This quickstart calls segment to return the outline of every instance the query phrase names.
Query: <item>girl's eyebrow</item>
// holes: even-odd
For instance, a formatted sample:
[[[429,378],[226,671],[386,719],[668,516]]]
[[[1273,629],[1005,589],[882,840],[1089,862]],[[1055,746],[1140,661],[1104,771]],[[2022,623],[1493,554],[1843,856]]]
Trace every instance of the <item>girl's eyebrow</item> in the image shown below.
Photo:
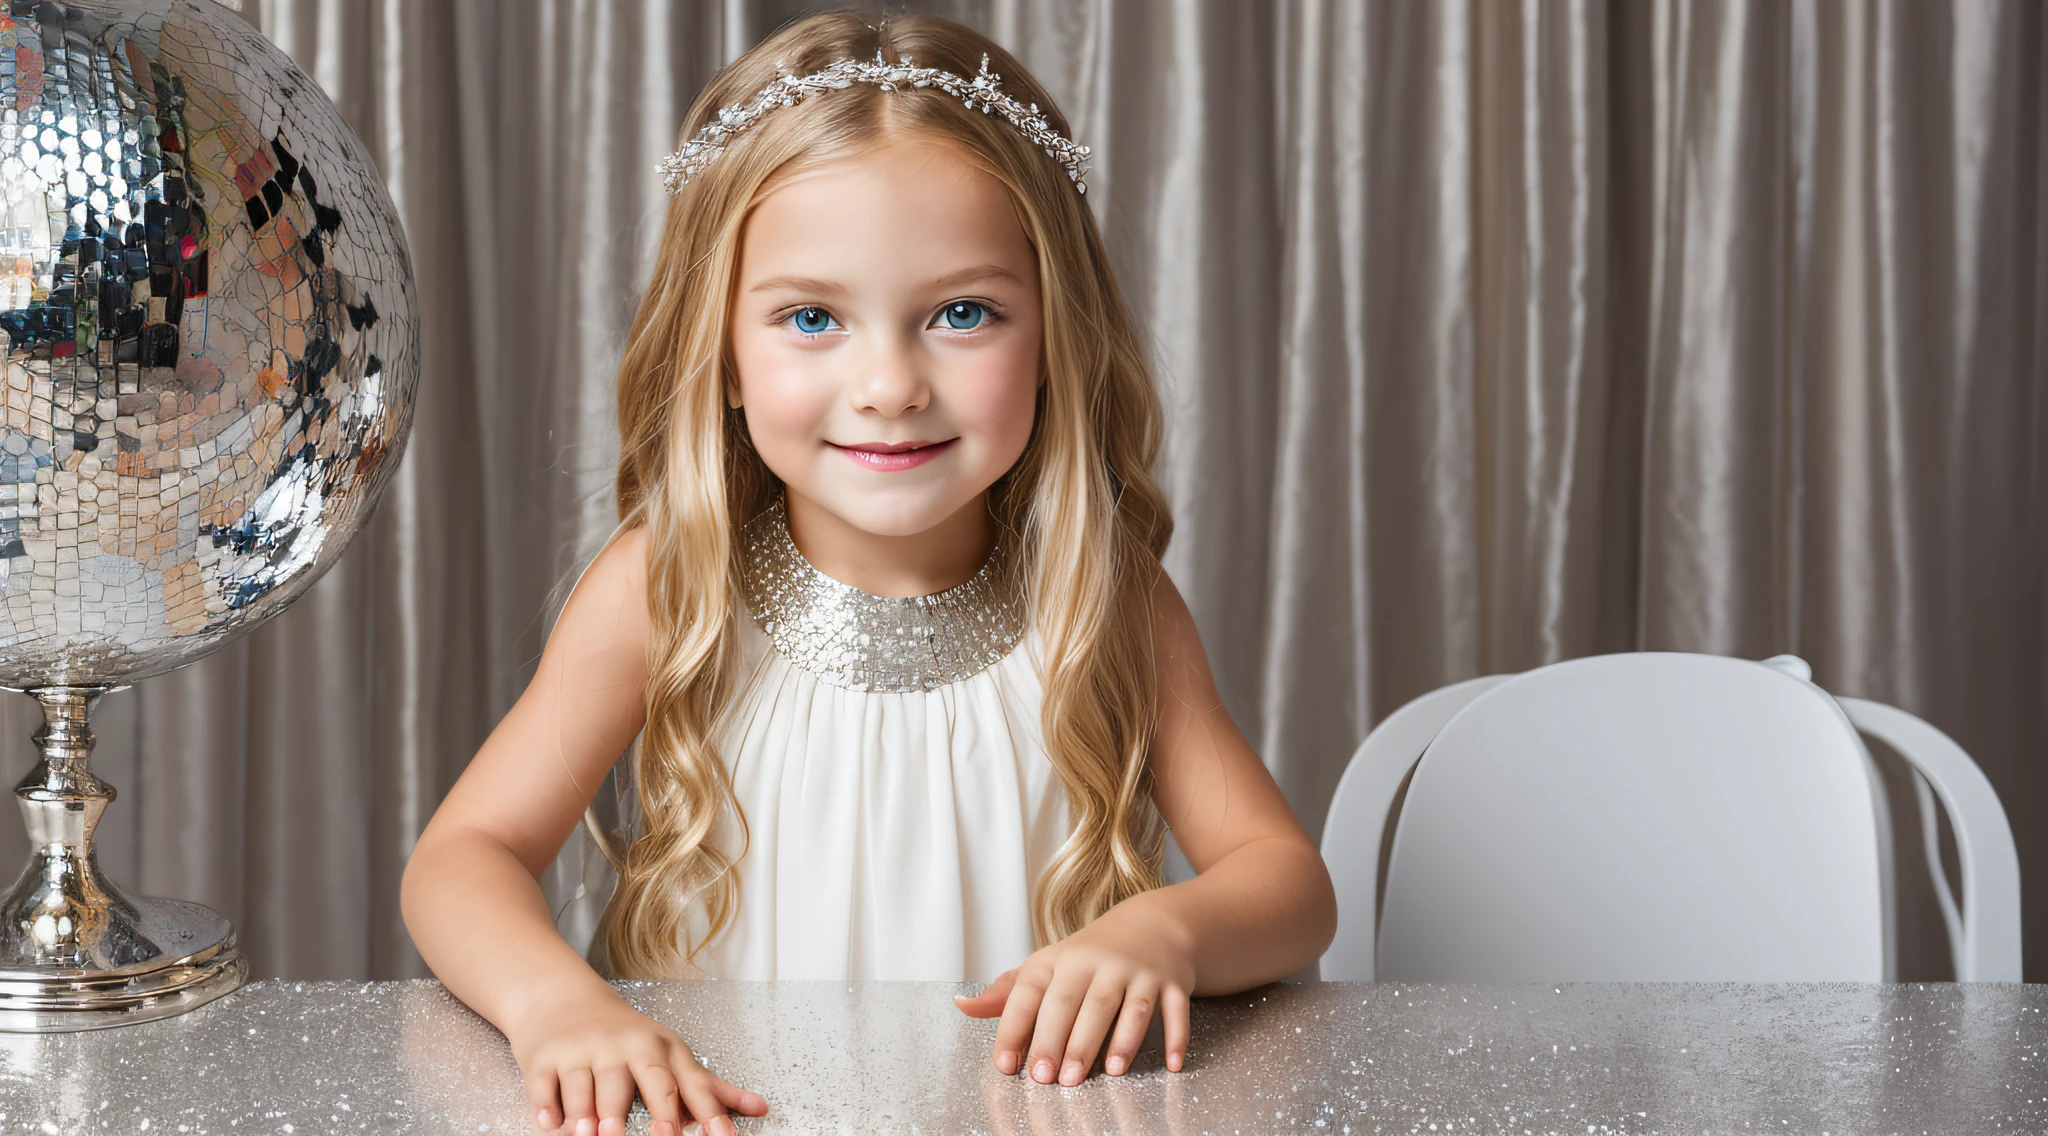
[[[844,284],[817,278],[782,275],[761,280],[748,289],[749,293],[783,290],[816,294],[842,294],[848,290]],[[965,268],[945,275],[928,282],[927,288],[940,289],[984,279],[1003,279],[1020,285],[1024,282],[1012,271],[998,264],[988,263]]]
[[[748,289],[749,293],[782,290],[810,293],[840,293],[846,290],[843,285],[833,282],[820,279],[784,275],[773,277],[760,281]]]
[[[988,263],[963,269],[938,278],[930,282],[929,287],[936,288],[945,288],[973,281],[987,279],[1003,279],[1020,285],[1024,282],[1013,272],[996,263]]]

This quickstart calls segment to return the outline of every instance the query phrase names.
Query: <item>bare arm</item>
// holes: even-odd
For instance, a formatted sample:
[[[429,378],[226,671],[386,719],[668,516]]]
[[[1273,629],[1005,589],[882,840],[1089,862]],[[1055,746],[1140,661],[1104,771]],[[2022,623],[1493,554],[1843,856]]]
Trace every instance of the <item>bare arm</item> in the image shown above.
[[[1156,1008],[1163,1022],[1168,1069],[1180,1070],[1189,1034],[1189,995],[1230,993],[1286,976],[1318,956],[1333,938],[1336,920],[1334,892],[1321,858],[1264,766],[1223,709],[1191,615],[1170,580],[1161,572],[1152,596],[1159,707],[1151,765],[1154,800],[1198,875],[1195,879],[1129,897],[1068,938],[1043,948],[978,994],[959,1003],[964,1013],[1002,1017],[995,1041],[995,1066],[1005,1074],[1026,1070],[1037,1081],[1079,1084],[1102,1052],[1106,1071],[1115,1076],[1129,1068]]]
[[[675,1033],[635,1012],[558,934],[537,881],[581,818],[606,773],[639,731],[643,721],[647,641],[644,529],[622,533],[587,570],[555,625],[532,682],[476,754],[415,845],[404,876],[401,899],[407,927],[427,963],[453,993],[505,1034],[525,1074],[539,1129],[623,1120],[636,1094],[646,1103],[657,1133],[675,1136],[694,1115],[710,1132],[732,1132],[726,1108],[760,1115],[767,1103],[709,1074]]]
[[[419,838],[407,865],[401,895],[404,917],[415,944],[441,981],[470,1007],[507,1033],[537,1000],[610,995],[611,989],[557,933],[537,880],[566,841],[611,766],[642,725],[645,674],[644,531],[624,534],[593,563],[564,608],[528,688],[482,746]]]
[[[1159,688],[1159,725],[1152,758],[1153,798],[1198,877],[1134,897],[1121,906],[1136,905],[1147,917],[1181,929],[1195,950],[1196,995],[1231,993],[1290,975],[1320,956],[1334,936],[1337,915],[1334,891],[1322,858],[1266,768],[1223,707],[1192,616],[1174,585],[1162,573],[1154,593],[1155,649]]]

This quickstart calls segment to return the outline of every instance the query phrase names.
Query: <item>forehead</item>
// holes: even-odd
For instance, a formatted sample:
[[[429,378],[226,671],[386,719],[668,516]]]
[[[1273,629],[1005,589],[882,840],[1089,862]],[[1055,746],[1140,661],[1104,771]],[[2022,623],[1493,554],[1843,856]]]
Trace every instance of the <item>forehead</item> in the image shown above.
[[[1034,280],[1036,259],[1005,186],[950,145],[916,136],[903,136],[818,165],[793,176],[762,198],[749,216],[742,235],[741,283],[788,274],[868,285],[936,278],[964,265],[999,264],[1026,280]]]

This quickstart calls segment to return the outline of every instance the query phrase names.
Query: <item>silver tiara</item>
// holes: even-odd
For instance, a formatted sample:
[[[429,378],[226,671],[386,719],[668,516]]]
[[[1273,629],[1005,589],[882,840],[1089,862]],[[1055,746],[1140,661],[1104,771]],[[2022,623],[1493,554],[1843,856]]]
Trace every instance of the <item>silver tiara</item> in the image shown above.
[[[783,74],[748,101],[719,109],[716,121],[705,126],[694,138],[656,165],[672,195],[725,151],[730,142],[775,109],[792,106],[824,91],[847,88],[857,81],[874,84],[886,92],[904,86],[935,87],[961,99],[968,108],[1001,115],[1063,166],[1079,192],[1083,193],[1091,149],[1067,139],[1049,126],[1036,104],[1022,104],[997,88],[1001,77],[990,71],[987,54],[983,55],[979,73],[971,80],[945,70],[913,67],[908,57],[893,65],[885,62],[879,49],[873,63],[842,59],[819,71],[804,75]]]

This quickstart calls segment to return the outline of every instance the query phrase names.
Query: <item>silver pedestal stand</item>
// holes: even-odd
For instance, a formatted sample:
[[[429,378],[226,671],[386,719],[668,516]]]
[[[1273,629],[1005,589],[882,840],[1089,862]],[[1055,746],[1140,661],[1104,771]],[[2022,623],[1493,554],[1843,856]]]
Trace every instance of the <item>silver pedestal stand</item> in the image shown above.
[[[127,896],[101,873],[92,841],[97,822],[116,791],[88,768],[93,739],[88,720],[93,707],[113,686],[49,686],[26,691],[40,703],[46,720],[34,736],[42,760],[16,788],[33,849],[28,865],[0,904],[0,1031],[49,1033],[85,1030],[173,1016],[234,990],[245,980],[247,967],[236,947],[231,923],[207,907],[176,900]]]

